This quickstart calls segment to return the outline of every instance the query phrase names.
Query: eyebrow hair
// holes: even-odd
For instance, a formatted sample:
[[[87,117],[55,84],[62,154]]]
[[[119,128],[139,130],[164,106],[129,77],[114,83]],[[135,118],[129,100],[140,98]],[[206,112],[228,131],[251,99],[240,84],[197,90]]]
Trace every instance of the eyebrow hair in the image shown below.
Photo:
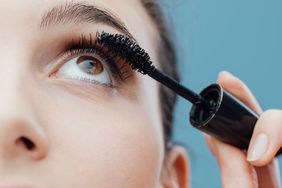
[[[108,25],[114,28],[123,33],[128,37],[134,39],[134,38],[128,30],[125,25],[119,18],[109,11],[104,9],[104,10],[93,5],[82,3],[65,2],[67,3],[63,4],[54,7],[49,10],[45,13],[44,13],[40,23],[40,28],[42,29],[47,28],[53,25],[62,24],[74,23],[77,24],[85,22],[88,23],[100,23]]]

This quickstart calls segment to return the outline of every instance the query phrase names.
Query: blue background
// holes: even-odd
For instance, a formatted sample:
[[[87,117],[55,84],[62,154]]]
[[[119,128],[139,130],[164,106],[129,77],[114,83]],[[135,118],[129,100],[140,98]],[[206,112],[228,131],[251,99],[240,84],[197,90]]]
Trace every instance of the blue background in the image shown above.
[[[251,89],[264,109],[274,108],[278,108],[282,109],[282,83],[280,85],[282,65],[282,0],[165,0],[164,7],[168,15],[169,22],[174,32],[179,59],[179,69],[182,76],[182,83],[198,92],[204,87],[209,84],[216,81],[217,75],[221,70],[227,70],[242,79]],[[187,148],[190,158],[190,162],[192,174],[192,188],[211,188],[221,187],[219,173],[216,162],[208,150],[205,144],[201,133],[191,127],[188,121],[188,115],[191,105],[181,98],[179,98],[175,112],[174,133],[175,140],[184,144]]]

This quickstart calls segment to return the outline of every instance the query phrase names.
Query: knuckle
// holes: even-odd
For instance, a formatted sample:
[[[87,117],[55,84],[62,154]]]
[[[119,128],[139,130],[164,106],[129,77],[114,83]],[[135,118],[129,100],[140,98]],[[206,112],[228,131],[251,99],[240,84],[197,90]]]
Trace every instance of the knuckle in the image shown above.
[[[269,109],[265,111],[262,113],[262,116],[273,116],[273,115],[277,116],[281,116],[282,119],[282,110],[274,109]]]

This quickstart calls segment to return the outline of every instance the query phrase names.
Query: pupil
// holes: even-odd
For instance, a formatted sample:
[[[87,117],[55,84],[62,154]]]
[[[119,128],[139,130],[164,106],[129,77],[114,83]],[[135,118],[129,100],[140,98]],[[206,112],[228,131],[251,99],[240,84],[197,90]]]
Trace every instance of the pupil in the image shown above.
[[[87,65],[86,63],[87,68],[92,69],[94,67],[94,63],[92,61],[88,61]]]

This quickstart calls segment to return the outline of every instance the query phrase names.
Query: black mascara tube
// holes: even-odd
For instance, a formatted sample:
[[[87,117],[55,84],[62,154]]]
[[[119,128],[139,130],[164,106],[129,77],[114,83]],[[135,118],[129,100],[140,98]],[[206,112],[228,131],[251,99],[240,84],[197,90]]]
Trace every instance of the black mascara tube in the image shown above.
[[[226,91],[218,84],[212,84],[206,88],[199,94],[207,100],[213,101],[214,105],[212,110],[208,111],[196,105],[193,105],[190,112],[190,121],[192,126],[226,143],[230,144],[243,150],[247,150],[252,136],[255,125],[259,117],[260,116],[236,98]],[[276,155],[282,154],[282,149],[280,149]]]

